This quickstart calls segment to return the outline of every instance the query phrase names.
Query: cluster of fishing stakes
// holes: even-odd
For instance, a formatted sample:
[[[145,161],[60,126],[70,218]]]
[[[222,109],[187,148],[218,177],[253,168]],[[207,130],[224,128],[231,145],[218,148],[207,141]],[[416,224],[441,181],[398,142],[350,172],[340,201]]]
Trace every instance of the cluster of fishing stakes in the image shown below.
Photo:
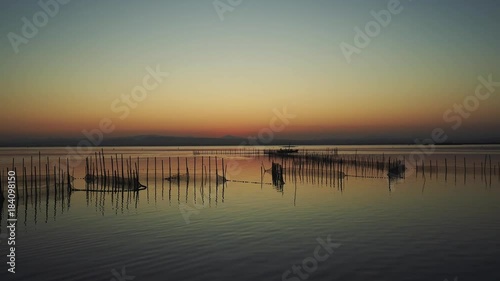
[[[138,191],[146,189],[149,182],[149,157],[145,158],[146,163],[145,176],[140,174],[140,166],[141,160],[138,156],[134,163],[131,155],[124,159],[123,155],[116,154],[106,159],[103,149],[101,152],[95,152],[95,155],[86,158],[86,173],[85,180],[87,184],[87,188],[81,191],[88,191],[89,185],[94,186],[96,184],[105,190],[111,188],[110,192],[119,189],[126,191]],[[201,156],[201,175],[197,175],[197,157],[193,157],[193,171],[190,173],[187,156],[185,159],[185,173],[181,173],[180,157],[176,157],[177,161],[177,173],[172,174],[172,157],[168,157],[168,176],[165,178],[165,164],[163,158],[161,161],[161,179],[171,182],[191,181],[190,180],[196,181],[197,176],[201,176],[201,181],[212,181],[212,162],[215,161],[215,174],[213,178],[216,184],[227,182],[226,175],[227,165],[224,164],[224,158],[219,161],[218,157],[206,157]],[[154,179],[156,182],[158,170],[157,168],[158,162],[156,157],[154,157]],[[222,175],[219,175],[219,162],[221,165],[221,169]],[[146,181],[146,186],[140,182],[141,179]]]
[[[85,174],[83,178],[74,176],[74,169],[70,167],[69,159],[42,157],[41,152],[36,156],[30,156],[28,160],[12,159],[12,166],[0,169],[0,202],[5,200],[5,180],[9,171],[15,171],[16,191],[19,197],[36,197],[43,192],[54,192],[57,196],[71,193],[73,191],[120,192],[137,192],[148,188],[151,173],[155,184],[158,179],[172,183],[201,181],[202,185],[206,183],[225,184],[229,181],[227,177],[227,166],[225,159],[215,155],[224,155],[229,157],[236,155],[258,159],[265,156],[273,165],[268,169],[261,165],[261,182],[232,179],[232,182],[263,184],[265,174],[272,174],[272,185],[282,189],[287,179],[319,181],[336,182],[341,186],[343,178],[350,177],[381,178],[397,179],[406,177],[407,161],[404,156],[391,158],[384,155],[339,154],[337,149],[329,150],[325,152],[291,149],[268,150],[251,148],[252,149],[209,149],[193,151],[194,156],[184,157],[185,167],[181,170],[181,157],[155,157],[152,166],[148,157],[125,157],[121,154],[104,154],[104,148],[85,158]],[[442,173],[447,180],[449,170],[454,171],[456,182],[457,172],[463,172],[464,182],[468,174],[472,174],[475,180],[477,169],[481,177],[491,183],[493,174],[498,174],[500,181],[500,162],[493,166],[491,156],[485,155],[483,161],[468,163],[463,157],[463,165],[457,167],[457,156],[451,166],[446,156],[440,164],[437,159],[414,164],[415,175],[419,174],[424,176]],[[78,189],[74,186],[75,179],[83,179],[86,187]],[[154,167],[154,172],[150,172],[150,166]],[[141,163],[146,166],[141,171]]]

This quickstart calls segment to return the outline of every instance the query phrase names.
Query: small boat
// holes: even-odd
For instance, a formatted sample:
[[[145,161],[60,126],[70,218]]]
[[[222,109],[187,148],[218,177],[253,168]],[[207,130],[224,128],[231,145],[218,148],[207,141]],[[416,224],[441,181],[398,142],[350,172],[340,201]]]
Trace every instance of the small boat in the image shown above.
[[[271,154],[278,154],[282,155],[287,154],[291,154],[298,153],[299,151],[299,149],[292,149],[292,147],[293,146],[289,145],[284,147],[277,150],[270,150],[266,153]]]

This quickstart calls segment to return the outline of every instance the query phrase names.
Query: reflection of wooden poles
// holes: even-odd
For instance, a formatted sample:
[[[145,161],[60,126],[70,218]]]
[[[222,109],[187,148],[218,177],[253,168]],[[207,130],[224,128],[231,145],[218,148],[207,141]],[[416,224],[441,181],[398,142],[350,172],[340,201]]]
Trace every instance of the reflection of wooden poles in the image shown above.
[[[447,162],[447,158],[445,158],[445,178],[447,175],[448,167]]]
[[[0,208],[3,208],[3,206],[1,206],[1,205],[5,199],[4,200],[3,190],[3,186],[2,184],[4,180],[3,171],[4,170],[0,169]]]
[[[491,155],[489,155],[489,159],[490,169],[490,186],[491,184],[492,170],[492,164]]]
[[[485,155],[484,163],[483,168],[484,166],[484,171],[483,172],[486,179],[486,175],[487,163],[487,155]]]
[[[122,179],[125,179],[124,168],[123,154],[121,154],[121,169]]]
[[[41,182],[41,153],[40,150],[38,156],[39,162],[38,160],[39,164],[38,167],[39,171],[39,175],[40,179],[39,177],[39,182]]]
[[[24,196],[26,196],[26,182],[25,177],[26,179],[26,174],[24,158],[23,156],[22,161],[22,169],[21,169],[23,173],[22,179],[23,181],[24,192]],[[0,178],[0,182],[2,179],[3,178]],[[0,192],[1,194],[1,190]]]
[[[180,157],[177,157],[177,172],[178,184],[180,181]]]
[[[194,185],[195,199],[196,197],[196,155],[194,158],[194,169],[193,167],[194,173]]]
[[[217,156],[215,156],[215,160],[216,176],[216,186],[218,186],[218,161]]]
[[[467,171],[466,160],[465,156],[463,159],[464,169],[464,173],[468,172]]]
[[[67,171],[66,169],[67,175],[67,187],[69,191],[71,188],[70,176],[69,167],[69,160],[67,157],[66,161],[67,159]]]
[[[222,158],[222,171],[223,181],[226,181],[226,172],[227,168],[225,168],[224,162],[224,158]]]
[[[27,197],[27,193],[28,195],[27,188],[28,185],[27,180],[27,170],[25,166],[23,164],[23,168],[24,182],[24,194],[26,200]]]

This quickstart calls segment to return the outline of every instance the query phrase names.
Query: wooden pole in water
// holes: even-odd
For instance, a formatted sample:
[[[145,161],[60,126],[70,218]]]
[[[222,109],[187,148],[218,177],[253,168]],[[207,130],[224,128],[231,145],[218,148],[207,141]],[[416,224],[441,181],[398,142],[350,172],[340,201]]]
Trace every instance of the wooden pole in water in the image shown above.
[[[455,176],[456,178],[457,168],[457,158],[455,154],[454,158],[455,162],[454,160],[454,169],[455,171],[454,170]]]
[[[89,161],[89,175],[91,176],[92,182],[94,179],[94,170],[92,156],[90,156],[88,163]]]
[[[187,156],[185,159],[186,172],[187,176],[189,176],[188,161]]]
[[[57,182],[56,178],[57,180],[56,175],[56,165],[53,166],[54,182],[54,189],[56,195],[57,193]]]
[[[95,160],[94,158],[95,164],[94,162],[95,168],[95,172],[96,178],[99,178],[100,176],[100,170],[98,162],[98,153],[96,152],[94,152],[94,156]]]
[[[465,157],[463,158],[464,164],[464,174],[468,173],[467,172],[466,162],[466,158]]]
[[[102,161],[102,165],[105,175],[106,182],[108,177],[107,175],[108,175],[106,172],[106,158],[104,156],[104,148],[101,148]]]
[[[26,176],[26,172],[24,158],[23,156],[22,161],[22,166],[23,178],[22,176],[23,182],[24,190],[26,190],[26,179],[25,181]],[[26,196],[26,193],[24,193],[24,196]],[[2,180],[0,177],[0,181]]]
[[[447,175],[448,168],[447,163],[447,158],[445,158],[445,175]]]
[[[89,166],[88,157],[86,157],[85,162],[86,160],[85,172],[85,176],[86,178],[89,174]]]
[[[69,166],[69,160],[67,157],[66,161],[67,159],[67,180],[68,186],[67,184],[68,191],[71,187],[70,179]]]
[[[127,178],[127,184],[130,185],[130,172],[128,159],[125,159],[126,164],[127,168],[126,171],[127,169],[127,175],[126,180]],[[124,181],[125,183],[125,179],[124,177]]]
[[[135,164],[135,172],[134,189],[138,189],[139,187],[140,182],[139,179],[139,162],[138,160]],[[156,179],[155,180],[156,182]],[[155,187],[156,189],[156,186]]]
[[[140,158],[138,155],[137,160],[136,170],[137,172],[137,181],[139,181],[140,175]]]
[[[149,173],[149,157],[147,157],[147,161],[146,172],[146,185],[148,185]]]
[[[164,177],[164,160],[163,159],[161,160],[162,166],[162,182],[165,178]]]
[[[36,165],[34,168],[34,177],[35,193],[35,197],[37,194],[37,178]]]
[[[41,153],[39,150],[39,166],[38,164],[39,171],[39,175],[40,179],[39,182],[41,182]]]
[[[128,166],[130,178],[129,179],[130,184],[133,184],[133,171],[132,166],[131,155],[129,155],[129,164]]]
[[[60,184],[62,183],[61,166],[61,159],[59,156],[58,161],[58,170],[59,168],[58,172],[59,174],[58,179],[58,183]]]
[[[123,154],[121,154],[121,163],[122,179],[122,185],[126,184],[125,183],[125,178],[124,169],[124,165]]]
[[[114,188],[115,183],[114,168],[113,157],[111,154],[111,175],[112,173],[111,178],[111,184]]]
[[[23,167],[24,181],[24,191],[25,201],[27,197],[27,192],[28,194],[27,189],[27,171],[26,167]]]
[[[45,181],[47,189],[49,188],[49,183],[50,177],[48,163],[46,163],[45,166],[45,170],[46,174]]]
[[[484,166],[484,171],[483,172],[486,178],[486,174],[487,162],[487,156],[485,153],[485,158],[483,168]]]
[[[31,156],[30,159],[31,159],[30,162],[30,186],[31,194],[32,196],[33,186],[33,156]]]
[[[4,180],[3,171],[4,170],[0,169],[0,202],[4,203],[3,202],[4,198],[3,193],[3,188],[2,183]]]
[[[222,158],[222,170],[223,184],[226,179],[226,171],[224,163],[224,158]]]
[[[218,177],[219,179],[218,170],[218,160],[217,156],[215,156],[215,160],[216,176],[216,187],[218,184]]]
[[[491,155],[489,155],[489,159],[490,169],[490,178],[491,178],[492,172],[492,164]],[[490,184],[491,182],[491,181],[490,179]]]

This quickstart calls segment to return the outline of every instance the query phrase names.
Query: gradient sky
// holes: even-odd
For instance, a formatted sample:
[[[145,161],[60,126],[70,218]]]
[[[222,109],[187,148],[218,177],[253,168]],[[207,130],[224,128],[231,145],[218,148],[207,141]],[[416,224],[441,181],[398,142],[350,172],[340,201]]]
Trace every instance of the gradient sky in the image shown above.
[[[373,18],[369,11],[386,9],[388,0],[362,1],[246,0],[232,11],[224,14],[224,21],[220,20],[211,0],[162,1],[158,0],[134,1],[128,0],[92,1],[74,0],[60,7],[59,13],[15,54],[7,36],[10,31],[21,35],[22,17],[32,18],[34,13],[42,9],[33,1],[2,1],[0,5],[0,86],[0,136],[81,136],[81,131],[96,129],[101,118],[110,117],[116,126],[113,135],[156,134],[186,136],[254,135],[261,129],[267,127],[273,115],[273,109],[287,107],[289,112],[297,115],[279,136],[301,138],[322,138],[340,136],[393,136],[402,135],[429,136],[433,128],[441,126],[452,135],[500,137],[500,88],[472,114],[457,131],[451,133],[450,124],[443,122],[443,113],[475,91],[478,76],[492,74],[493,80],[500,81],[500,6],[497,1],[433,0],[401,1],[403,9],[359,55],[354,55],[351,64],[347,63],[339,47],[342,42],[354,44],[355,26],[362,27]],[[142,82],[146,67],[158,65],[171,75],[123,120],[111,108],[112,102]]]

